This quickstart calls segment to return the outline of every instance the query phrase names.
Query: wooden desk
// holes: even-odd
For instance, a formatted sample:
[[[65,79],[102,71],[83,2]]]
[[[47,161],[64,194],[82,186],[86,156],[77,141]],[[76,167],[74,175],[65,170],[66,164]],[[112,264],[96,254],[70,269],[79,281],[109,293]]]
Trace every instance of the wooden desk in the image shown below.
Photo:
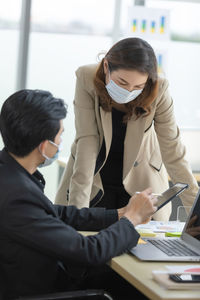
[[[143,262],[139,260],[133,256],[129,254],[125,254],[114,258],[109,262],[109,266],[121,276],[125,279],[142,293],[150,299],[155,300],[186,300],[200,299],[200,290],[167,290],[162,287],[152,279],[152,270],[165,270],[165,265],[184,265],[189,264],[187,265],[195,264],[191,262],[189,263],[181,263],[159,262]]]
[[[143,262],[139,260],[131,254],[123,254],[123,255],[113,258],[108,264],[112,269],[136,288],[147,297],[152,300],[194,300],[200,299],[200,290],[168,290],[162,287],[152,279],[152,270],[166,270],[164,265],[187,265],[196,264],[197,262],[180,263],[160,262]],[[92,235],[97,232],[80,232],[81,234],[86,235]]]

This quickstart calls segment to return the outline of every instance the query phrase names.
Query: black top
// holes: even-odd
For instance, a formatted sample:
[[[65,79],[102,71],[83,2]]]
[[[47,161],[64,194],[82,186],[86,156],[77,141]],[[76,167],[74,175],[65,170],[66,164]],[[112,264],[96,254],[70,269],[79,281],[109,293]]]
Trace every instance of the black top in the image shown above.
[[[123,171],[123,165],[124,145],[124,141],[126,133],[126,127],[127,127],[126,123],[123,123],[123,118],[125,114],[125,113],[115,109],[116,108],[112,108],[112,140],[110,150],[106,161],[103,167],[100,171],[100,173],[102,181],[104,187],[108,186],[111,187],[119,187],[123,185],[122,181]]]
[[[31,175],[6,152],[5,148],[0,154],[0,189],[1,193],[0,204],[0,284],[4,289],[6,295],[6,299],[17,297],[21,295],[27,295],[51,292],[56,290],[56,281],[64,266],[64,270],[76,267],[83,268],[87,266],[102,264],[106,262],[111,258],[122,253],[127,249],[131,248],[136,245],[139,235],[126,219],[122,219],[117,223],[117,210],[106,210],[103,208],[84,208],[80,210],[73,206],[67,206],[53,205],[51,201],[43,194],[44,182],[42,175],[37,171],[35,174]],[[108,226],[110,227],[102,231],[97,235],[84,237],[75,230],[93,230],[97,231]]]

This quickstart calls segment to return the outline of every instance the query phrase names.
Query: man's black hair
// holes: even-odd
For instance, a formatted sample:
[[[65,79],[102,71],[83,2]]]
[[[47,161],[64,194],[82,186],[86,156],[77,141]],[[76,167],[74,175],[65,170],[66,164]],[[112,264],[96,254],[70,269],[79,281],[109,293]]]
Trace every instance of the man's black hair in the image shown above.
[[[54,98],[50,92],[41,90],[31,90],[25,89],[16,92],[5,101],[2,107],[0,117],[0,129],[5,147],[10,152],[19,157],[24,157],[34,150],[44,140],[54,140],[60,128],[60,121],[66,117],[67,111],[66,105],[62,99]]]

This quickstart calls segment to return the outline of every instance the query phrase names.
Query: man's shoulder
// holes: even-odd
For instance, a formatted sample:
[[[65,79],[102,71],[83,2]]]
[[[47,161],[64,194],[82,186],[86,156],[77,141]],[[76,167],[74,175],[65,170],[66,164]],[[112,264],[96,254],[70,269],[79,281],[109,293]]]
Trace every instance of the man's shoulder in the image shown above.
[[[33,175],[29,175],[27,171],[24,169],[8,155],[2,151],[0,151],[0,176],[1,180],[0,181],[1,199],[6,198],[4,199],[9,199],[14,197],[12,196],[18,196],[24,194],[31,194],[34,190],[34,189],[38,190],[34,181],[31,177]],[[41,194],[43,193],[41,190]]]
[[[6,159],[4,151],[0,151],[0,177],[1,179],[0,184],[3,180],[8,181],[9,181],[10,177],[9,175],[8,177],[8,173],[12,178],[12,175],[14,175],[12,171],[11,170],[11,166]]]
[[[11,191],[13,192],[17,190],[22,191],[24,187],[25,188],[30,188],[31,186],[31,180],[22,172],[17,168],[5,162],[2,162],[0,159],[0,179],[1,177],[0,183],[0,187],[1,191],[3,191],[7,193]]]

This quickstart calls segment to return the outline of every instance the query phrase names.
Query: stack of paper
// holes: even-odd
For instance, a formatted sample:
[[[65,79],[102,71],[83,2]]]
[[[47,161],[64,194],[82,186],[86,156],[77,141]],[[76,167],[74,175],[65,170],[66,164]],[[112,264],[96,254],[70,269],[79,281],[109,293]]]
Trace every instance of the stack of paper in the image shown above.
[[[158,221],[150,221],[150,222],[136,226],[136,229],[139,230],[147,229],[152,231],[153,232],[158,232],[162,233],[169,232],[182,232],[183,228],[184,228],[185,222],[173,221],[164,222]]]
[[[155,281],[159,283],[162,286],[167,289],[177,289],[175,290],[184,289],[200,289],[200,283],[178,283],[174,281],[172,281],[169,277],[170,274],[187,274],[200,275],[200,264],[196,265],[186,265],[182,266],[176,265],[170,266],[166,266],[167,270],[165,271],[156,270],[152,271],[152,275]]]

